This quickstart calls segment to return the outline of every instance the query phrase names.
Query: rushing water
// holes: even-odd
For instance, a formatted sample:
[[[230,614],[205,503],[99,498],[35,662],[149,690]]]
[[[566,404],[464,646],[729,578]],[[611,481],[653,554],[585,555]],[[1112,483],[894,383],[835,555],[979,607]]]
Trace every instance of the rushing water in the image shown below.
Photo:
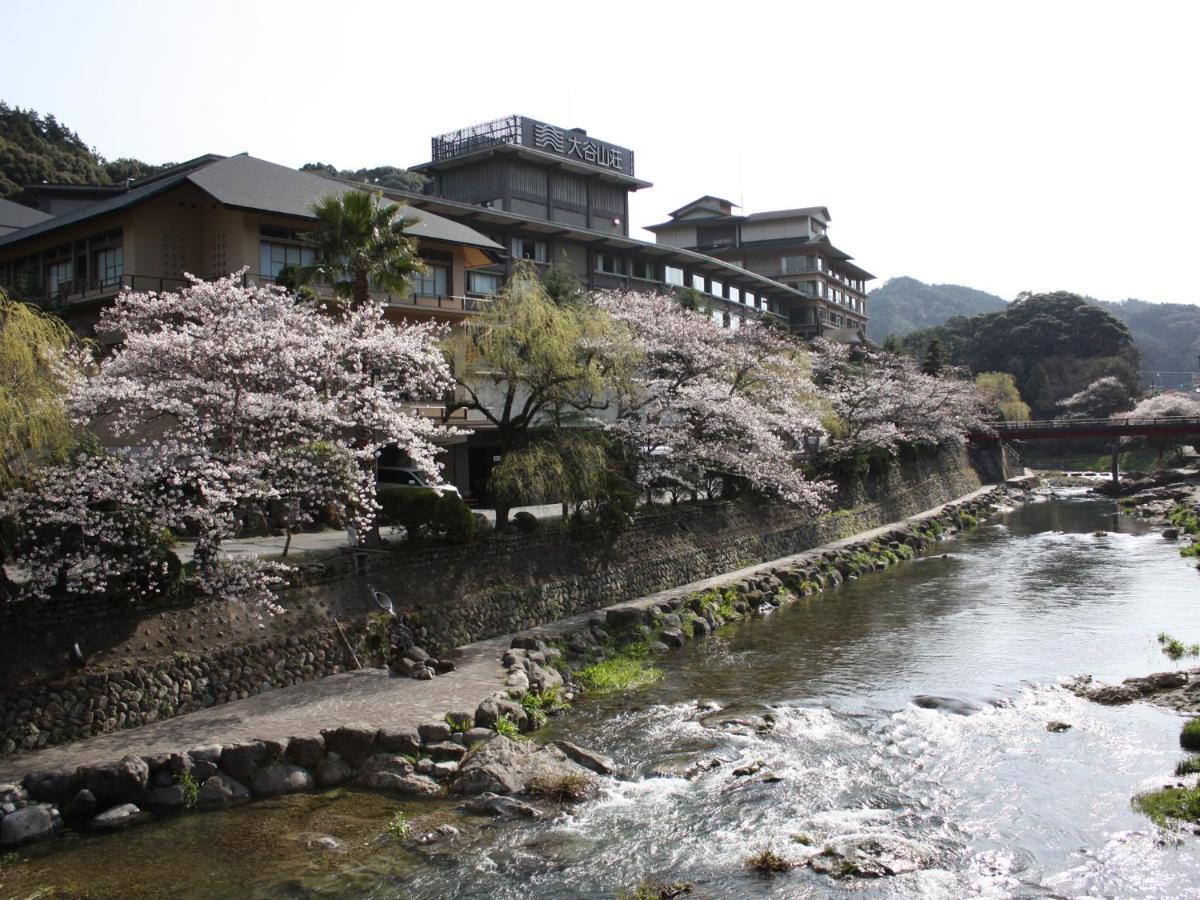
[[[1200,896],[1200,844],[1194,836],[1166,840],[1129,805],[1133,793],[1164,784],[1179,757],[1177,715],[1143,704],[1115,709],[1087,703],[1058,686],[1060,678],[1087,672],[1106,681],[1171,668],[1155,638],[1165,628],[1188,642],[1200,639],[1197,573],[1161,537],[1118,515],[1109,501],[1072,495],[1024,506],[938,548],[939,553],[856,581],[660,657],[663,681],[629,695],[584,699],[546,731],[612,755],[633,777],[607,784],[601,798],[544,823],[493,823],[458,816],[451,808],[368,796],[292,797],[225,814],[193,816],[116,838],[75,840],[64,849],[8,870],[9,887],[26,888],[36,880],[99,896],[612,897],[647,876],[695,882],[695,897],[801,897],[845,893],[886,897],[1045,896]],[[901,838],[923,867],[891,878],[835,880],[803,868],[767,879],[745,869],[746,857],[767,847],[798,862],[827,842],[862,834]],[[420,828],[451,821],[464,832],[453,844],[425,848],[379,836],[388,815],[404,808]],[[693,779],[651,776],[650,772],[713,756],[723,762]],[[346,845],[343,853],[320,854],[304,848],[307,833],[332,834]],[[733,776],[734,769],[759,760],[781,780]],[[775,721],[770,731],[722,724],[722,720],[766,715]],[[1072,725],[1065,734],[1047,731],[1050,720]]]

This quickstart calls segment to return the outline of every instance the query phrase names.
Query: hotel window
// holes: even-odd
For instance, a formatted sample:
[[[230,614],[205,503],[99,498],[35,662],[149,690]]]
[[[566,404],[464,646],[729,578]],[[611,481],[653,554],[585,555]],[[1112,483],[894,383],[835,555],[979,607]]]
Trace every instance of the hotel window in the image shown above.
[[[621,275],[625,275],[625,258],[609,254],[597,254],[596,261],[596,268],[598,272],[610,274]]]
[[[716,309],[711,309],[710,315],[714,323],[723,327],[725,327],[726,323],[725,319],[726,315],[723,311]]]
[[[721,282],[714,280],[711,281],[710,293],[714,296],[724,298],[724,286]]]
[[[494,273],[467,271],[467,288],[469,293],[486,295],[495,294],[502,288],[502,276]]]
[[[48,264],[46,268],[45,283],[45,288],[48,295],[53,296],[63,291],[71,282],[73,278],[73,261],[69,259]]]
[[[414,293],[419,296],[426,296],[439,297],[448,296],[449,270],[446,266],[428,265],[425,271],[414,276],[413,283]]]
[[[685,274],[683,269],[677,268],[667,265],[664,269],[664,280],[666,284],[673,286],[682,287],[685,283]]]
[[[514,237],[512,241],[512,254],[514,259],[523,259],[538,262],[548,262],[547,242]]]
[[[758,300],[754,294],[747,292],[744,295],[744,301],[748,306],[758,308],[759,305]]]
[[[657,280],[656,265],[652,262],[641,260],[633,260],[633,277],[645,280]]]
[[[260,275],[277,278],[285,267],[306,267],[315,265],[316,255],[316,248],[294,244],[285,244],[265,240],[260,242]]]
[[[109,286],[119,283],[123,275],[123,247],[119,246],[98,251],[94,255],[94,271],[96,280],[103,286]]]
[[[704,275],[692,274],[692,288],[699,291],[704,292],[706,288]]]
[[[730,285],[729,292],[729,301],[736,303],[741,303],[742,299],[740,289]]]

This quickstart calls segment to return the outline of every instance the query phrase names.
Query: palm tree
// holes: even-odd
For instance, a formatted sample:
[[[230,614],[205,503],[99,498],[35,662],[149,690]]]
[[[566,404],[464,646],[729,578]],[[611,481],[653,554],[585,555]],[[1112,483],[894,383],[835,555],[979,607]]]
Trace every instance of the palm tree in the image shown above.
[[[382,202],[382,193],[350,190],[340,195],[328,195],[313,203],[311,210],[318,220],[315,228],[304,237],[317,245],[317,263],[310,272],[318,280],[332,285],[338,296],[350,298],[353,307],[366,303],[371,287],[401,294],[408,293],[410,274],[424,270],[424,266],[417,254],[416,240],[404,232],[418,220],[404,217],[398,204]]]

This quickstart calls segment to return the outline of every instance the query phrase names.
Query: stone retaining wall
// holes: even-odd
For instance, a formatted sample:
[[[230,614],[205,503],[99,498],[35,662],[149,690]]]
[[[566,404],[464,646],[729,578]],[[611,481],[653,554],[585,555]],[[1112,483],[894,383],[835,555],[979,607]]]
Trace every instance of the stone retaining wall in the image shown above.
[[[641,516],[631,528],[612,534],[588,527],[513,536],[465,546],[418,549],[376,568],[369,578],[401,602],[421,644],[437,651],[524,629],[800,551],[906,517],[978,489],[980,479],[961,450],[919,457],[892,466],[885,475],[855,487],[863,505],[815,519],[778,504],[741,502],[690,504]],[[250,645],[169,656],[155,664],[107,674],[84,675],[11,689],[0,700],[0,756],[132,727],[342,671],[352,665],[349,652],[334,628],[325,624],[298,636],[281,637]],[[359,598],[365,594],[363,577],[327,582],[328,562],[305,573],[314,582],[291,591],[293,599],[334,594]],[[360,614],[344,624],[351,643],[363,651],[371,626],[365,602],[358,599]],[[82,624],[75,611],[59,610],[60,620]]]
[[[444,720],[401,729],[369,724],[342,726],[282,740],[258,740],[190,748],[146,757],[135,756],[65,771],[30,771],[19,784],[0,785],[0,849],[52,838],[66,823],[98,832],[120,830],[165,815],[226,808],[254,797],[268,798],[349,783],[402,796],[425,796],[490,792],[466,808],[486,814],[513,814],[514,802],[523,815],[538,815],[536,808],[496,794],[532,794],[534,782],[507,771],[494,772],[483,782],[469,772],[475,745],[505,744],[504,725],[528,732],[540,724],[532,713],[544,705],[523,703],[525,697],[557,698],[567,687],[560,671],[570,673],[634,641],[661,652],[709,634],[725,623],[777,607],[789,600],[837,587],[846,578],[899,563],[963,527],[972,527],[1005,493],[1003,485],[982,496],[943,509],[935,518],[897,528],[872,540],[788,560],[728,585],[726,594],[711,592],[615,606],[593,616],[587,624],[564,632],[565,622],[534,634],[516,635],[501,660],[508,673],[507,686],[471,710],[448,710]],[[574,766],[580,773],[614,774],[612,761],[560,740],[546,755],[559,766]]]

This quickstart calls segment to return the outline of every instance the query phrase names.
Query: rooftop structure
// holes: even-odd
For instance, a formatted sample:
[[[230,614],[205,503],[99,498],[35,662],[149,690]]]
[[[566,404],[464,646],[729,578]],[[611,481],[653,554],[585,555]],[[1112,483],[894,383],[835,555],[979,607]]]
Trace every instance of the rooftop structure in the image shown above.
[[[805,336],[822,335],[839,341],[865,332],[867,320],[866,283],[875,277],[854,263],[853,257],[830,242],[827,232],[832,219],[827,207],[819,206],[770,211],[746,215],[737,214],[731,201],[706,195],[670,213],[667,221],[648,227],[661,245],[685,248],[726,261],[794,289],[801,296],[787,305],[787,318],[791,330]]]

